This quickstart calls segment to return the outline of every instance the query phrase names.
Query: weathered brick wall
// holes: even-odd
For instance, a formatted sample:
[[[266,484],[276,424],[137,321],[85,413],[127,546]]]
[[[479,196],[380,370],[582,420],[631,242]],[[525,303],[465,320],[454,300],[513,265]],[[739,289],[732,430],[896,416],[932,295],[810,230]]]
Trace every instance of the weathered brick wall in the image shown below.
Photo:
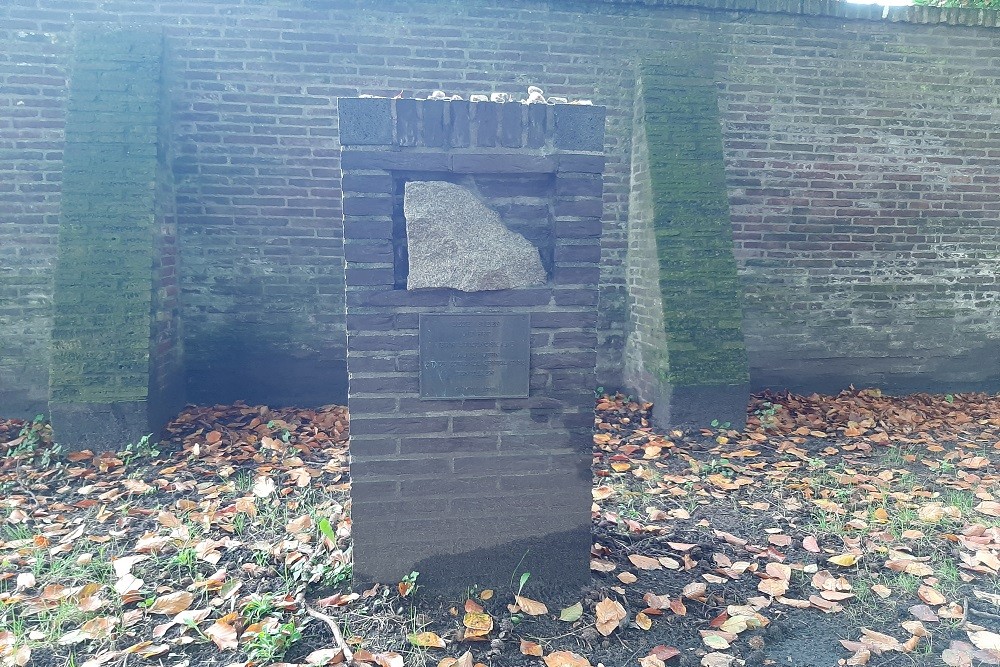
[[[347,286],[355,577],[392,583],[414,569],[434,587],[458,592],[473,584],[498,585],[519,567],[545,580],[578,584],[589,579],[589,495],[597,334],[596,330],[603,184],[603,109],[591,106],[342,99],[346,280]],[[500,216],[507,227],[522,233],[539,251],[548,276],[546,283],[513,289],[464,292],[447,288],[407,289],[405,254],[393,251],[407,241],[407,223],[401,212],[401,195],[409,181],[449,181],[471,189]],[[513,315],[527,320],[524,344],[531,363],[522,368],[528,393],[522,397],[429,399],[422,383],[422,317],[429,315]],[[457,342],[473,339],[482,355],[494,351],[475,334]],[[490,380],[515,373],[491,367],[483,358]],[[511,396],[499,391],[464,396]],[[462,212],[454,212],[454,224],[463,225]],[[452,345],[443,349],[459,354],[463,348]]]
[[[155,250],[169,251],[169,245],[155,242],[162,236],[157,224],[156,193],[166,190],[160,153],[162,35],[145,31],[85,29],[76,34],[65,134],[57,263],[54,278],[52,349],[49,376],[49,412],[62,444],[74,447],[106,448],[136,440],[151,429],[146,410],[152,389],[157,403],[166,402],[175,410],[177,405],[162,394],[160,383],[150,383],[150,371],[164,355],[150,319],[159,315],[153,307],[167,305],[154,296],[153,275],[162,280],[169,254],[154,258]]]
[[[172,167],[175,156],[171,140],[172,124],[170,109],[166,102],[169,98],[169,56],[165,55],[163,68],[166,72],[161,73],[161,101],[158,130],[158,146],[156,164],[156,190],[154,196],[153,255],[150,287],[151,294],[149,362],[149,392],[150,422],[155,425],[167,423],[183,405],[185,398],[185,362],[183,348],[180,294],[180,252],[179,248],[175,182]]]
[[[52,276],[56,258],[63,144],[63,132],[67,78],[65,61],[67,33],[46,32],[36,20],[17,22],[5,15],[11,10],[6,4],[0,6],[0,413],[27,417],[46,412],[52,320]]]
[[[43,406],[51,321],[51,291],[72,24],[100,23],[164,27],[169,50],[182,309],[189,398],[200,401],[245,398],[283,402],[343,400],[344,324],[336,97],[358,94],[425,94],[436,87],[459,93],[520,90],[534,82],[551,94],[589,98],[608,107],[600,353],[601,382],[614,385],[627,321],[624,268],[632,111],[637,60],[670,45],[697,43],[718,53],[718,78],[736,251],[745,298],[746,339],[754,382],[806,387],[883,381],[898,387],[923,381],[985,386],[996,374],[979,362],[995,348],[997,247],[991,222],[998,206],[996,28],[996,15],[912,8],[883,9],[807,2],[788,8],[759,1],[729,10],[672,6],[665,2],[440,0],[194,1],[9,0],[0,4],[0,387],[3,412]],[[981,26],[936,25],[940,20]]]
[[[633,143],[632,198],[630,202],[629,249],[626,262],[630,299],[630,328],[625,365],[625,384],[646,400],[654,401],[654,417],[661,425],[703,425],[715,419],[740,427],[745,420],[749,378],[742,319],[742,301],[734,255],[713,53],[689,47],[680,53],[674,52],[641,63]]]

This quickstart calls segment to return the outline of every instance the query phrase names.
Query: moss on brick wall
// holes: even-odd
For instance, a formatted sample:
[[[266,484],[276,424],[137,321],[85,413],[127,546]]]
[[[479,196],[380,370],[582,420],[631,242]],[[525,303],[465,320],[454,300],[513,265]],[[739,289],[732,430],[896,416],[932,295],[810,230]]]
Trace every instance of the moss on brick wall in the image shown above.
[[[676,387],[743,383],[749,379],[742,327],[741,298],[733,252],[717,94],[711,57],[704,53],[691,53],[684,56],[668,56],[645,62],[641,67],[644,125],[649,155],[649,176],[652,192],[653,230],[656,242],[664,326],[671,363],[662,370],[663,379]]]
[[[148,389],[152,261],[160,71],[162,40],[148,33],[119,32],[84,32],[77,35],[67,114],[58,260],[55,275],[53,350],[50,378],[51,400],[63,403],[111,403],[146,399]]]

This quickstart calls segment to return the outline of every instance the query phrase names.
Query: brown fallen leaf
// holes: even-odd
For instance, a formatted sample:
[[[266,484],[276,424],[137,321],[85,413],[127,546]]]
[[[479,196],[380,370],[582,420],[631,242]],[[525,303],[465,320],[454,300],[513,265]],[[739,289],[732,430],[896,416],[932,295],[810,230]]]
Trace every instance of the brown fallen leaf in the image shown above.
[[[924,622],[938,622],[939,618],[932,608],[926,605],[925,604],[911,606],[908,610],[912,616],[918,620]]]
[[[608,598],[604,598],[595,605],[596,628],[602,635],[607,636],[611,634],[627,616],[627,613],[621,604]]]
[[[966,632],[970,641],[975,647],[985,651],[996,652],[1000,652],[1000,634],[983,630],[981,631],[972,631]]]
[[[186,590],[173,593],[157,597],[147,611],[152,614],[175,615],[189,608],[194,600],[194,595]]]
[[[665,662],[676,656],[680,655],[681,651],[674,646],[657,645],[650,650],[650,655],[653,655],[661,660]]]
[[[522,639],[520,641],[520,650],[523,655],[542,657],[544,652],[542,646],[534,642],[533,642]]]
[[[205,630],[204,634],[212,640],[220,650],[235,650],[238,645],[238,637],[236,628],[230,623],[236,619],[236,614],[227,614]]]
[[[642,629],[646,631],[650,630],[652,626],[652,619],[646,614],[642,612],[638,612],[635,617],[635,623]]]
[[[976,511],[989,516],[996,517],[1000,517],[1000,502],[992,501],[984,501],[973,507]]]
[[[917,594],[920,599],[928,605],[937,606],[943,605],[947,602],[947,598],[937,590],[927,585],[920,585],[917,590]]]
[[[515,599],[517,606],[526,614],[530,616],[539,616],[548,613],[546,605],[540,602],[518,595]]]
[[[547,667],[593,667],[588,659],[573,652],[569,651],[559,651],[548,654],[543,658],[544,662]]]
[[[662,565],[657,559],[637,554],[628,555],[628,560],[635,566],[640,569],[647,570],[658,570],[662,569]]]

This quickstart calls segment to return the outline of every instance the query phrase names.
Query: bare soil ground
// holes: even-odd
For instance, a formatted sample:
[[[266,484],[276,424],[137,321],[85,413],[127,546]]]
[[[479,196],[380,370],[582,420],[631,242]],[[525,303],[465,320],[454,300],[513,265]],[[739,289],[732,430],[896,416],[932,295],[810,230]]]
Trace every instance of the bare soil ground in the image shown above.
[[[307,410],[238,405],[190,408],[171,423],[164,441],[136,443],[116,454],[55,452],[45,422],[0,421],[0,628],[0,659],[6,665],[298,665],[355,664],[457,667],[564,667],[636,665],[792,665],[797,667],[1000,664],[1000,477],[1000,397],[981,395],[882,396],[877,390],[849,390],[837,396],[757,395],[750,401],[748,427],[739,433],[719,423],[694,432],[658,432],[648,424],[649,407],[618,394],[598,397],[595,423],[592,587],[571,598],[544,599],[545,583],[514,573],[512,586],[452,600],[432,597],[415,582],[350,592],[350,508],[346,409],[336,406]]]

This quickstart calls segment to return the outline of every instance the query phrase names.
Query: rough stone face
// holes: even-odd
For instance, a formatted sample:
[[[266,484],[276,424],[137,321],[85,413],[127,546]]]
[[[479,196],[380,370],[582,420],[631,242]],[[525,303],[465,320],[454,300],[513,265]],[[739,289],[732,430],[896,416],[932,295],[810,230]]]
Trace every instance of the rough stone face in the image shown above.
[[[483,203],[467,188],[451,183],[439,181],[414,181],[406,184],[404,202],[409,260],[408,290],[437,287],[447,287],[469,292],[508,289],[544,284],[547,279],[538,251],[527,239],[506,227],[498,214]]]

